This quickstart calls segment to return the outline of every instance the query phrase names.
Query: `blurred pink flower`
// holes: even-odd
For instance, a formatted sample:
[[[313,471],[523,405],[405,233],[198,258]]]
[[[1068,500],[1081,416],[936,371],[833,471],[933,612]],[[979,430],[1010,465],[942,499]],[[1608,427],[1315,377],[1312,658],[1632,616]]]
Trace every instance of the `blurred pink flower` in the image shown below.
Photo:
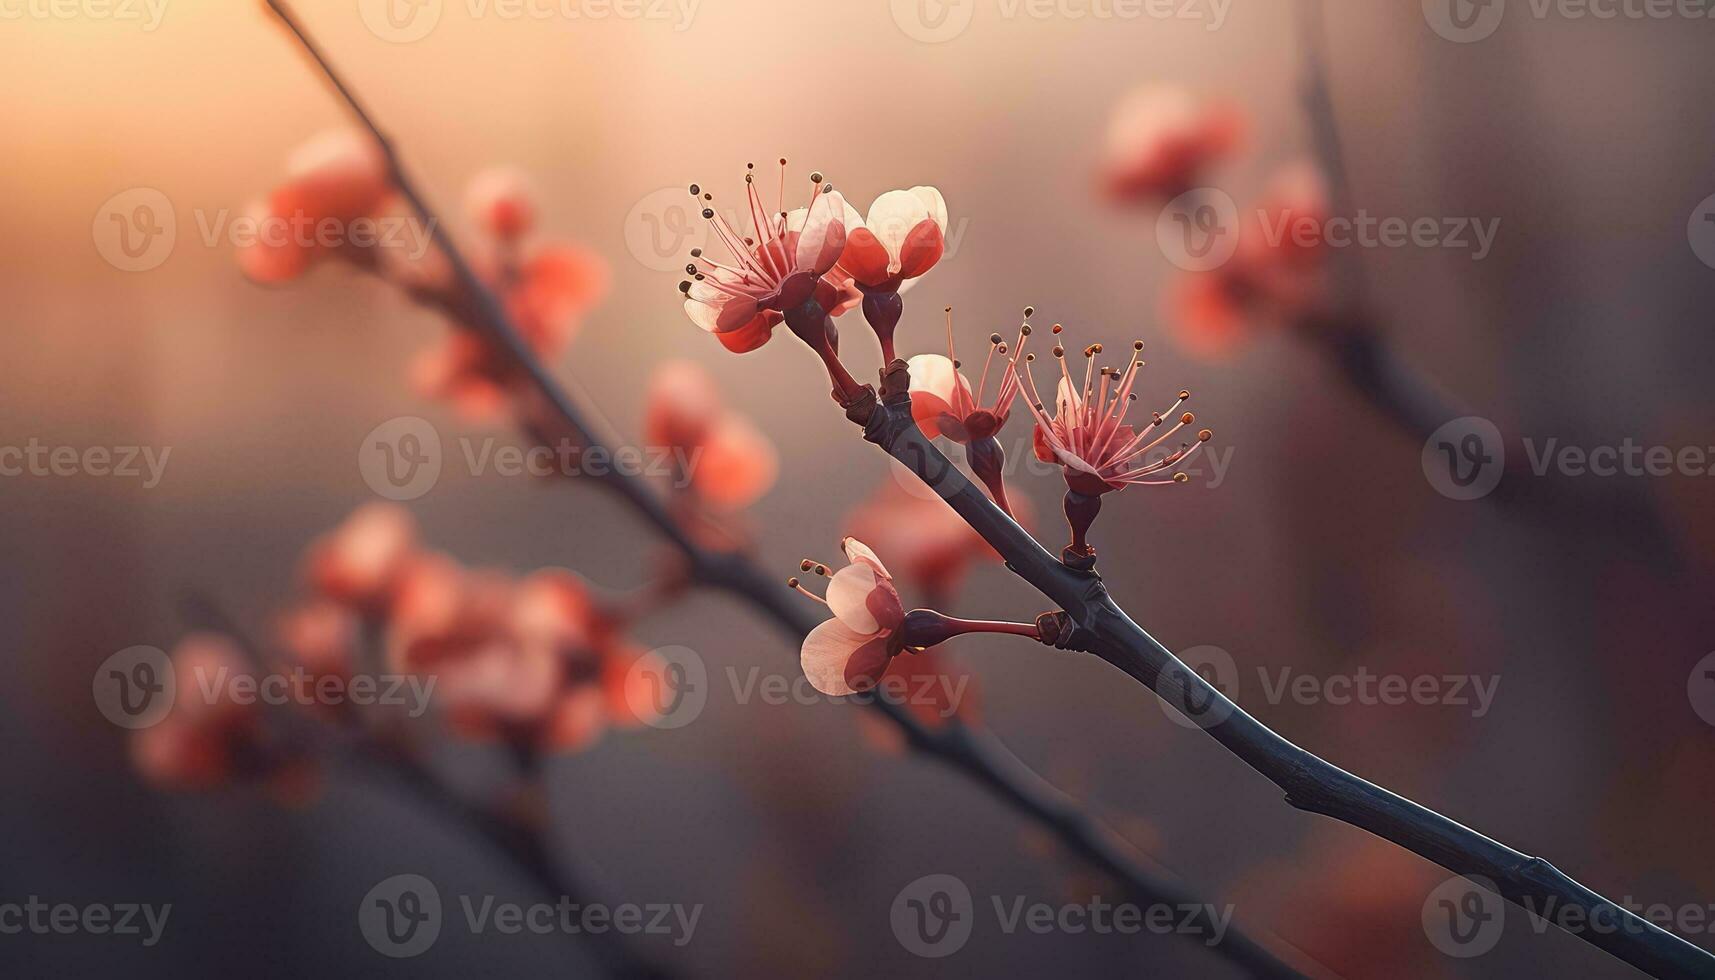
[[[700,365],[683,360],[663,363],[652,374],[647,392],[646,442],[651,448],[670,449],[688,470],[678,475],[701,500],[720,511],[734,511],[749,505],[771,488],[778,474],[778,455],[772,443],[748,418],[725,407],[713,380]]]
[[[1328,298],[1324,276],[1327,246],[1322,235],[1331,214],[1327,191],[1319,171],[1306,163],[1287,168],[1276,175],[1249,220],[1241,226],[1237,250],[1227,262],[1213,270],[1187,275],[1169,296],[1166,318],[1177,326],[1181,344],[1192,353],[1215,358],[1231,352],[1248,336],[1250,325],[1259,321],[1310,329],[1327,311]]]
[[[171,653],[177,690],[171,711],[155,725],[136,731],[132,745],[132,758],[140,774],[151,784],[167,789],[200,790],[215,788],[248,773],[248,763],[254,761],[259,732],[257,704],[234,701],[230,678],[245,673],[245,659],[230,638],[213,633],[196,633],[184,637]]]
[[[510,243],[519,241],[533,230],[537,213],[537,206],[529,180],[519,169],[508,167],[495,167],[480,173],[469,182],[466,189],[465,206],[470,218],[484,234],[498,241]]]
[[[1208,169],[1235,150],[1243,129],[1242,117],[1232,108],[1200,100],[1186,89],[1167,85],[1148,85],[1132,91],[1117,107],[1110,122],[1102,171],[1103,189],[1110,197],[1123,201],[1167,201],[1199,185]]]
[[[322,133],[299,147],[287,160],[287,179],[264,198],[247,205],[247,216],[257,221],[261,234],[239,250],[238,261],[245,274],[259,283],[274,284],[298,278],[315,260],[329,251],[315,231],[332,223],[342,227],[380,212],[392,192],[385,158],[372,139],[358,131],[340,130]],[[340,241],[349,240],[349,234],[340,234]]]
[[[956,592],[973,560],[995,554],[983,539],[938,496],[912,493],[891,478],[847,518],[847,529],[853,538],[872,543],[877,552],[888,554],[898,572],[929,595],[943,600]]]
[[[305,553],[305,575],[312,588],[325,597],[364,612],[376,613],[392,600],[392,593],[418,545],[416,524],[408,511],[394,503],[373,502],[357,508],[338,527],[313,541]]]

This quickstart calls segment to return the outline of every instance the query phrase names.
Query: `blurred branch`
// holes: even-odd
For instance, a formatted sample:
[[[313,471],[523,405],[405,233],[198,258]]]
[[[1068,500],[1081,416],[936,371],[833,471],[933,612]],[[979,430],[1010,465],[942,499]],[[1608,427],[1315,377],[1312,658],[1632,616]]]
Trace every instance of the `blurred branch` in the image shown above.
[[[1144,867],[1119,838],[1011,754],[998,739],[955,718],[934,729],[916,720],[904,708],[877,698],[867,703],[900,729],[909,745],[971,778],[1054,834],[1065,846],[1115,879],[1136,902],[1211,907]],[[446,258],[461,295],[443,308],[457,323],[484,336],[521,376],[524,397],[542,400],[536,407],[586,447],[612,448],[621,444],[569,390],[552,376],[521,337],[502,304],[474,272],[404,170],[390,141],[285,3],[267,0],[269,6],[311,57],[383,151],[393,183]],[[594,478],[615,491],[687,559],[695,582],[728,592],[754,605],[798,641],[819,623],[799,605],[785,602],[787,591],[740,553],[709,550],[693,539],[646,483],[617,466]],[[1270,949],[1234,927],[1221,936],[1211,922],[1208,929],[1187,928],[1176,930],[1259,977],[1298,977],[1304,975]],[[540,441],[547,423],[531,412],[524,421],[525,430]]]
[[[592,904],[579,897],[588,893],[571,878],[552,853],[541,829],[532,826],[529,817],[474,803],[444,783],[418,755],[399,740],[380,733],[348,726],[346,732],[351,737],[325,747],[332,756],[335,748],[348,750],[337,754],[337,761],[356,764],[385,775],[412,793],[429,811],[439,813],[490,844],[518,871],[550,897],[566,897],[579,906]],[[269,670],[275,661],[209,594],[190,591],[181,598],[178,611],[188,630],[206,630],[227,636],[257,669]],[[615,931],[586,931],[580,936],[604,975],[619,980],[668,980],[672,975],[641,956]],[[535,767],[521,761],[520,769],[529,779]]]
[[[1715,956],[1665,931],[1571,879],[1540,858],[1510,848],[1421,805],[1350,774],[1282,737],[1239,707],[1135,623],[1114,600],[1094,568],[1073,568],[1051,555],[978,489],[922,433],[913,421],[905,362],[896,361],[883,373],[882,401],[863,419],[864,436],[923,479],[1005,558],[1008,568],[1061,606],[1070,622],[1058,645],[1100,656],[1176,707],[1202,706],[1190,715],[1208,735],[1284,791],[1286,802],[1297,809],[1327,815],[1399,845],[1463,876],[1482,876],[1494,881],[1502,896],[1574,935],[1657,977],[1706,977],[1715,975]]]
[[[1414,441],[1425,442],[1444,424],[1474,414],[1446,396],[1432,380],[1401,358],[1374,308],[1364,264],[1355,249],[1334,256],[1331,313],[1310,317],[1295,325],[1295,334],[1310,340],[1361,397]],[[1551,526],[1617,527],[1617,537],[1644,552],[1663,556],[1677,567],[1682,559],[1678,543],[1652,499],[1624,488],[1573,482],[1568,478],[1533,474],[1521,439],[1505,439],[1503,477],[1486,499],[1503,508]],[[1329,82],[1325,0],[1297,0],[1296,27],[1303,59],[1299,89],[1318,168],[1326,178],[1330,215],[1354,215],[1350,178]]]

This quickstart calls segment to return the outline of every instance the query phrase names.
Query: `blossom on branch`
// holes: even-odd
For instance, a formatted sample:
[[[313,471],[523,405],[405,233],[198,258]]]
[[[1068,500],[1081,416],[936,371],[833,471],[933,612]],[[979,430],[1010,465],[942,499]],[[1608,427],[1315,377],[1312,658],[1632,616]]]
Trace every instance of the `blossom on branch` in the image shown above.
[[[299,278],[317,259],[331,255],[349,256],[354,248],[349,232],[351,223],[379,215],[393,196],[385,158],[373,140],[357,131],[339,130],[322,133],[296,149],[288,158],[286,180],[263,198],[249,204],[246,214],[256,222],[256,235],[238,250],[239,268],[254,282],[276,284]]]
[[[841,278],[849,278],[863,296],[864,315],[881,342],[884,362],[894,360],[894,332],[903,311],[900,295],[939,261],[944,251],[949,218],[944,198],[937,189],[926,185],[883,193],[872,204],[866,219],[848,204],[846,208],[847,241],[836,271]]]
[[[648,385],[645,442],[653,450],[672,450],[675,469],[673,488],[686,490],[715,511],[732,512],[748,506],[772,488],[779,471],[778,455],[771,441],[746,416],[727,408],[709,372],[694,362],[680,360],[663,363],[654,370]]]

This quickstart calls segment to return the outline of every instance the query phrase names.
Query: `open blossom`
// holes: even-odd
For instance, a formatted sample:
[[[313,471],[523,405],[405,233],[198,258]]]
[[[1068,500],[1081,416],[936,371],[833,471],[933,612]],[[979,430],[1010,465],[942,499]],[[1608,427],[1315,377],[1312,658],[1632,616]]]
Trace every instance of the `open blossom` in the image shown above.
[[[1186,90],[1174,86],[1152,85],[1136,89],[1118,105],[1110,122],[1102,176],[1105,193],[1122,201],[1168,200],[1196,187],[1210,166],[1232,152],[1238,143],[1243,127],[1239,114],[1228,107],[1202,101]]]
[[[1212,270],[1187,275],[1168,298],[1167,319],[1178,327],[1181,343],[1193,353],[1212,357],[1228,353],[1249,334],[1248,326],[1258,321],[1292,325],[1308,323],[1324,310],[1328,299],[1323,275],[1326,257],[1322,234],[1331,213],[1326,188],[1319,172],[1307,164],[1285,169],[1273,179],[1261,202],[1241,228],[1237,249],[1227,262]]]
[[[1082,556],[1094,555],[1084,538],[1100,507],[1100,496],[1133,485],[1162,485],[1190,479],[1179,467],[1213,436],[1209,429],[1200,430],[1193,441],[1163,454],[1157,451],[1169,438],[1196,420],[1190,411],[1173,415],[1191,394],[1183,390],[1166,410],[1153,414],[1150,422],[1139,431],[1126,422],[1137,376],[1144,363],[1138,356],[1144,347],[1141,340],[1133,344],[1131,362],[1123,372],[1106,366],[1097,371],[1095,359],[1104,351],[1099,343],[1085,349],[1086,370],[1081,384],[1075,382],[1066,362],[1066,349],[1058,344],[1052,349],[1061,373],[1052,417],[1037,389],[1027,355],[1022,367],[1016,357],[1010,363],[1025,383],[1027,400],[1036,423],[1032,441],[1039,460],[1059,464],[1069,489],[1065,499],[1066,514],[1074,535],[1069,551]],[[1052,331],[1058,335],[1063,328],[1056,324]]]
[[[712,378],[700,365],[683,360],[664,363],[655,370],[648,385],[645,440],[650,447],[673,450],[675,463],[682,471],[675,474],[674,486],[686,488],[705,503],[720,511],[734,511],[749,505],[773,487],[779,468],[777,452],[767,436],[742,414],[726,408]]]
[[[836,572],[828,582],[826,602],[834,616],[810,632],[802,644],[801,663],[806,676],[818,691],[840,697],[875,687],[892,658],[904,649],[899,636],[906,614],[891,575],[869,547],[849,536],[840,543],[850,564]],[[790,584],[811,597],[818,599],[794,581]]]
[[[371,137],[356,131],[341,130],[322,133],[295,150],[288,159],[286,180],[263,199],[250,203],[246,213],[258,223],[258,235],[238,251],[240,269],[253,280],[270,285],[298,278],[315,260],[344,245],[327,246],[318,230],[334,226],[341,242],[349,240],[349,225],[360,219],[372,217],[382,211],[393,194],[385,158]]]
[[[756,350],[770,339],[774,328],[813,299],[823,314],[842,312],[855,302],[846,280],[830,277],[847,243],[846,216],[848,209],[842,196],[823,181],[821,173],[811,174],[813,190],[807,207],[784,211],[785,159],[781,160],[780,186],[773,211],[766,208],[757,189],[753,163],[745,176],[746,206],[752,234],[744,235],[710,206],[714,197],[695,183],[689,188],[729,258],[723,263],[707,256],[702,249],[692,249],[693,262],[686,268],[691,277],[680,284],[689,318],[735,353]],[[812,326],[823,326],[819,315]]]

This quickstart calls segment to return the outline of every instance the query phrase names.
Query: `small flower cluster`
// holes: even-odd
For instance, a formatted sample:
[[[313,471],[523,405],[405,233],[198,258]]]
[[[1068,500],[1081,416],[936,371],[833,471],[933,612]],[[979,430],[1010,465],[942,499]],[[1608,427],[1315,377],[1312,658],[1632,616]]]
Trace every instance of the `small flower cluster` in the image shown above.
[[[651,375],[646,394],[645,443],[652,448],[669,451],[677,471],[669,482],[670,498],[683,522],[712,547],[727,549],[740,543],[731,519],[770,490],[779,473],[778,454],[770,440],[749,418],[725,405],[722,394],[708,371],[694,362],[677,360],[660,364]]]
[[[1325,249],[1319,239],[1308,245],[1289,232],[1295,226],[1309,223],[1321,228],[1330,216],[1328,196],[1320,173],[1302,162],[1279,170],[1263,196],[1230,233],[1237,236],[1233,257],[1212,270],[1188,274],[1169,295],[1165,317],[1177,326],[1185,348],[1208,357],[1230,352],[1245,336],[1247,325],[1258,322],[1310,327],[1326,312]],[[1162,204],[1206,184],[1212,171],[1233,158],[1240,144],[1243,120],[1231,106],[1198,98],[1183,88],[1160,84],[1141,87],[1122,100],[1112,115],[1100,187],[1110,199],[1123,204]]]
[[[469,419],[493,420],[506,405],[515,379],[507,361],[475,327],[475,298],[461,289],[444,255],[434,249],[415,255],[382,242],[343,236],[327,242],[294,236],[260,237],[239,250],[238,265],[252,281],[272,285],[297,280],[317,263],[332,260],[388,281],[419,303],[447,313],[457,328],[440,346],[421,352],[410,367],[411,382],[424,396],[445,399]],[[467,211],[481,236],[480,251],[471,259],[476,273],[499,296],[522,339],[540,358],[553,359],[564,353],[583,318],[606,293],[610,277],[606,262],[577,244],[533,238],[537,206],[527,180],[515,171],[497,168],[474,177],[467,190]],[[394,187],[387,159],[373,140],[358,132],[334,131],[315,138],[289,157],[286,180],[248,210],[259,220],[309,227],[342,226],[390,216],[400,221],[414,221]],[[428,226],[415,231],[431,240],[437,229]]]
[[[533,752],[577,751],[594,743],[610,727],[635,727],[651,718],[652,656],[624,635],[633,613],[601,600],[576,574],[547,568],[517,579],[496,570],[471,569],[422,546],[412,517],[394,504],[364,505],[309,546],[302,561],[306,594],[278,616],[269,652],[243,651],[236,640],[212,634],[188,635],[172,653],[180,696],[164,720],[137,733],[133,759],[147,779],[163,786],[201,790],[244,779],[299,783],[307,767],[309,746],[271,731],[256,701],[234,701],[230,684],[212,685],[209,678],[243,676],[254,670],[302,672],[314,687],[323,678],[346,682],[363,673],[380,671],[433,678],[433,696],[452,732]],[[349,699],[305,704],[314,719],[361,732],[373,727]]]

